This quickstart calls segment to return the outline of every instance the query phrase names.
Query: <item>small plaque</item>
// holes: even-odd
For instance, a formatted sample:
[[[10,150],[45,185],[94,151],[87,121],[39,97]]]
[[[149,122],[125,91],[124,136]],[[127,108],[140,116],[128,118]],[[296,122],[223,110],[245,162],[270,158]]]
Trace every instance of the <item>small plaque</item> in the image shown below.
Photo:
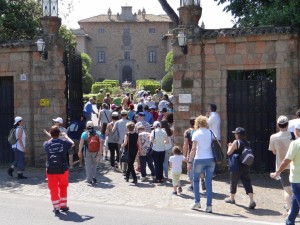
[[[191,103],[192,101],[192,95],[190,94],[179,94],[179,103],[186,103],[184,104],[188,103]]]
[[[40,99],[40,106],[46,107],[50,106],[50,102],[49,99]]]
[[[20,75],[20,80],[22,81],[26,81],[27,79],[27,75],[24,73]]]
[[[189,106],[178,106],[178,111],[189,111]]]

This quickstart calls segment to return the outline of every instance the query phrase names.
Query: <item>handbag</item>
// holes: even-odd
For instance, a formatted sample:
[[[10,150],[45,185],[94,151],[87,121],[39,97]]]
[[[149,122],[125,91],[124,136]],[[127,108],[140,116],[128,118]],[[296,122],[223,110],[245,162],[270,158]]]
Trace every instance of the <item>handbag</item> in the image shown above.
[[[221,164],[224,158],[224,155],[222,151],[221,145],[212,131],[210,129],[211,135],[211,147],[216,164]]]
[[[147,156],[151,156],[153,153],[153,142],[152,142],[151,142],[149,147],[147,148],[146,153]],[[155,137],[155,129],[154,131],[154,137],[153,141],[154,141]]]
[[[128,162],[129,158],[129,134],[128,136],[127,134],[128,140],[127,144],[128,148],[126,149],[124,148],[121,155],[120,160],[122,162]]]

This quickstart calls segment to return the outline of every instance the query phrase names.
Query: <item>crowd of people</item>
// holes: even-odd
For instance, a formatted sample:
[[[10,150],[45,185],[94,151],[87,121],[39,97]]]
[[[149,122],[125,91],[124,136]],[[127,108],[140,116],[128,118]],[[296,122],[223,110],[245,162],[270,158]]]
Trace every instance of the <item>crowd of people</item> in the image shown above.
[[[180,179],[183,162],[186,162],[190,184],[188,190],[194,192],[194,202],[191,206],[191,210],[200,208],[200,182],[203,190],[206,190],[206,212],[212,213],[213,188],[212,183],[213,177],[217,175],[218,171],[211,145],[213,139],[221,141],[220,125],[221,121],[216,104],[209,104],[207,114],[190,119],[190,126],[183,134],[184,140],[182,149],[174,144],[173,109],[172,98],[158,90],[153,96],[144,91],[137,92],[137,103],[128,92],[122,97],[118,95],[117,100],[111,99],[109,94],[104,94],[102,89],[97,96],[96,101],[98,112],[95,112],[92,106],[95,102],[92,98],[85,104],[83,114],[76,120],[72,121],[67,129],[63,127],[63,119],[59,117],[52,120],[53,124],[49,132],[45,128],[44,132],[50,139],[44,143],[44,149],[47,154],[46,171],[51,198],[55,213],[69,210],[67,203],[67,189],[69,172],[73,171],[74,165],[79,164],[79,169],[85,168],[87,185],[93,185],[97,184],[97,168],[102,160],[109,160],[112,171],[123,173],[126,183],[132,178],[132,183],[150,181],[154,183],[162,184],[171,177],[173,186],[173,195],[179,195],[182,191]],[[271,136],[269,148],[276,156],[276,172],[269,174],[272,178],[281,180],[284,193],[285,207],[288,213],[286,224],[290,225],[294,223],[299,211],[300,199],[299,195],[300,159],[299,146],[300,128],[300,109],[296,113],[298,119],[290,120],[285,116],[280,116],[277,121],[279,132]],[[243,164],[238,159],[246,147],[250,147],[250,143],[246,137],[246,130],[242,127],[238,127],[232,132],[234,136],[234,141],[227,144],[227,152],[230,175],[230,196],[224,199],[226,203],[235,204],[236,200],[237,185],[240,179],[249,198],[248,209],[255,209],[254,193],[250,173],[250,166]],[[24,168],[24,154],[26,150],[26,135],[23,128],[24,121],[22,117],[16,117],[14,125],[17,139],[16,143],[12,145],[15,155],[15,160],[8,170],[8,175],[13,176],[14,169],[18,168],[18,179],[27,179],[23,174]],[[98,115],[98,131],[91,119],[92,112]],[[141,174],[139,182],[138,180],[137,171]],[[76,154],[78,154],[78,160],[73,161]],[[147,178],[147,167],[150,173]]]

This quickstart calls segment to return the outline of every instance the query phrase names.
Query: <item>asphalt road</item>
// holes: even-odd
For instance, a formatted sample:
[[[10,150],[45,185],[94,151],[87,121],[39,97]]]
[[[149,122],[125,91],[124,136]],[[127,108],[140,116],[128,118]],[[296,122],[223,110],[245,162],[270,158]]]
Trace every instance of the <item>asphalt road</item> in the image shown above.
[[[281,223],[275,223],[236,218],[224,215],[212,214],[208,214],[202,211],[185,211],[161,209],[152,209],[128,206],[124,206],[92,202],[71,200],[69,203],[70,211],[66,213],[61,213],[56,217],[52,211],[52,207],[49,199],[44,197],[30,196],[26,196],[18,194],[0,192],[0,204],[1,208],[0,213],[0,225],[37,225],[68,224],[81,223],[94,225],[116,225],[120,224],[125,225],[151,225],[155,224],[166,225],[175,225],[180,224],[197,225],[201,224],[208,225],[227,225],[231,224],[248,225],[272,225],[283,224]]]

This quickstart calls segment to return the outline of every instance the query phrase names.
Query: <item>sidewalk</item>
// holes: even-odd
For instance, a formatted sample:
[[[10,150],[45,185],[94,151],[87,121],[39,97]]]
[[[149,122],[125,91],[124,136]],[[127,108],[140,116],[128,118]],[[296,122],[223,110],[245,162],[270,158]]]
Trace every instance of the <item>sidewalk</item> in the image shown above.
[[[77,167],[70,174],[70,183],[68,193],[69,204],[72,208],[72,200],[81,201],[93,201],[99,203],[153,208],[158,210],[162,208],[177,210],[183,213],[190,212],[190,206],[193,202],[193,193],[187,190],[188,183],[186,174],[182,176],[183,185],[183,193],[179,196],[172,196],[172,184],[169,182],[163,185],[157,185],[150,182],[140,182],[136,185],[125,182],[121,173],[116,172],[109,170],[109,161],[104,162],[99,170],[98,183],[96,187],[88,186],[85,182],[85,170],[79,171]],[[218,179],[213,181],[213,209],[214,215],[226,216],[231,217],[247,218],[255,220],[275,222],[283,222],[286,215],[283,205],[284,205],[283,196],[281,186],[279,181],[275,181],[270,179],[268,174],[253,174],[252,178],[257,206],[256,210],[248,210],[248,198],[240,184],[236,198],[236,205],[226,204],[223,199],[229,194],[229,174],[218,175]],[[49,193],[45,179],[45,169],[28,168],[24,174],[29,178],[26,180],[19,180],[9,177],[6,172],[7,168],[0,167],[0,192],[5,193],[12,193],[30,196],[37,196],[45,198],[49,198],[49,207],[51,207]],[[206,198],[201,192],[201,209],[199,213],[204,213]]]

